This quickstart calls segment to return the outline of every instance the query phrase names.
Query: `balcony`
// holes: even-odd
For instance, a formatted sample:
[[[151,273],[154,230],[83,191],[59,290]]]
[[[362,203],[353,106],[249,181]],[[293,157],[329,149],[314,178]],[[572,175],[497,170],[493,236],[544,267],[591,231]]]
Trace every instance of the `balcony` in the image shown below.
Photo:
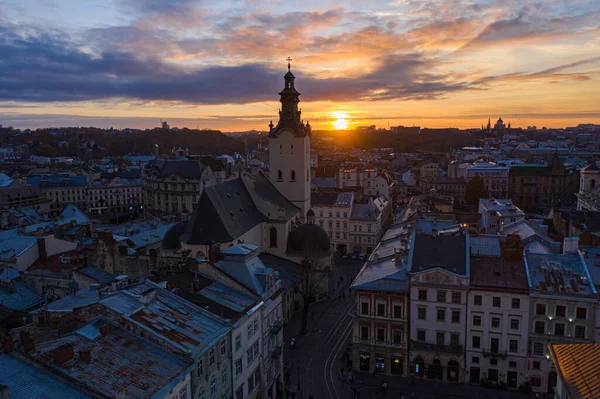
[[[393,321],[400,322],[404,322],[406,319],[403,317],[398,318],[393,316],[391,313],[387,313],[383,315],[378,315],[374,313],[364,314],[359,311],[356,313],[356,317],[360,318],[371,319],[385,320],[395,322]]]
[[[381,347],[397,348],[401,348],[406,349],[406,343],[398,343],[391,341],[378,341],[374,339],[362,339],[361,337],[357,336],[353,336],[353,342],[356,343]]]
[[[483,356],[485,357],[489,357],[505,359],[507,355],[507,352],[505,351],[501,351],[490,349],[483,349]]]
[[[280,357],[282,353],[282,349],[280,345],[279,345],[275,347],[271,353],[271,358],[275,360],[276,360]]]
[[[272,325],[270,330],[271,334],[276,335],[277,335],[282,328],[283,324],[281,321],[277,321]]]
[[[443,345],[433,344],[425,342],[411,341],[411,344],[414,350],[422,350],[436,352],[443,352],[453,354],[463,354],[463,345]]]

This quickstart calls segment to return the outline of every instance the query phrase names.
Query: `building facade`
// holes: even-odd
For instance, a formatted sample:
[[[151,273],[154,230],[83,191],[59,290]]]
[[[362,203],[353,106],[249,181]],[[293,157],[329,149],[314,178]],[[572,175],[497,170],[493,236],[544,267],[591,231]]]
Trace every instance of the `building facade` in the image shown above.
[[[327,231],[334,251],[339,252],[343,254],[348,252],[349,246],[350,217],[352,213],[354,198],[354,192],[343,192],[341,193],[316,193],[312,195],[312,209],[315,214],[315,221],[319,226]]]
[[[116,214],[117,213],[133,211],[138,212],[143,210],[144,201],[143,192],[143,179],[124,179],[116,177],[108,181],[97,181],[89,185],[88,190],[88,211],[91,216],[102,215],[106,213]]]
[[[61,213],[66,205],[72,204],[83,210],[87,210],[88,200],[87,186],[88,182],[86,176],[75,176],[64,174],[56,174],[52,175],[35,175],[26,177],[26,185],[38,186],[45,197],[50,200],[50,216],[56,216]]]
[[[525,218],[525,215],[523,211],[514,205],[510,199],[499,199],[492,198],[488,199],[479,199],[478,212],[481,216],[481,230],[486,234],[495,234],[503,232],[503,226],[516,222]]]

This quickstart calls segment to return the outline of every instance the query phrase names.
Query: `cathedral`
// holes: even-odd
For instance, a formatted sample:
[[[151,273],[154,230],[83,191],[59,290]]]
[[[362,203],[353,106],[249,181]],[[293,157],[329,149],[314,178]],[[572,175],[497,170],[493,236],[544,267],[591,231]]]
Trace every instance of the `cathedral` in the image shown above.
[[[281,107],[277,126],[270,122],[269,141],[269,177],[261,170],[254,174],[244,173],[238,178],[204,188],[191,219],[169,233],[179,237],[182,250],[187,251],[189,257],[218,261],[222,251],[241,243],[258,245],[262,251],[300,263],[308,259],[317,259],[327,269],[331,264],[331,247],[328,235],[322,228],[314,224],[314,213],[311,209],[310,145],[311,127],[301,119],[301,111],[298,107],[300,94],[295,87],[295,78],[288,63],[288,71],[284,77],[284,87],[280,94]]]

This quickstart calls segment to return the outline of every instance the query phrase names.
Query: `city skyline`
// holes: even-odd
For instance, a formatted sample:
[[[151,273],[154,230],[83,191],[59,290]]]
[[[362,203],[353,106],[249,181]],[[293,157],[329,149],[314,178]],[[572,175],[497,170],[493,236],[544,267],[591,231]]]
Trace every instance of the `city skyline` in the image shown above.
[[[304,118],[316,129],[328,129],[359,125],[443,127],[472,128],[501,117],[515,127],[539,126],[558,127],[600,122],[598,86],[600,58],[591,55],[600,53],[600,5],[592,1],[531,3],[523,1],[442,1],[426,4],[409,0],[386,2],[348,2],[341,8],[338,3],[308,1],[296,6],[279,2],[121,0],[109,2],[39,1],[3,0],[0,14],[3,58],[0,62],[0,124],[34,128],[48,126],[155,127],[162,118],[179,127],[212,128],[228,131],[265,130],[270,119],[277,119],[278,95],[286,68],[286,57],[293,57],[292,69],[297,78]]]

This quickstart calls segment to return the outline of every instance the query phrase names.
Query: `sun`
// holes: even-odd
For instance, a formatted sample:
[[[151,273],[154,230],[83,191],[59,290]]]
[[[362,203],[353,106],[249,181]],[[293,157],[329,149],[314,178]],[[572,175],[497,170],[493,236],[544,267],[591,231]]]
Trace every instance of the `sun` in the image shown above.
[[[342,118],[335,120],[333,123],[335,129],[338,130],[343,130],[348,128],[348,122],[346,119]]]
[[[349,125],[348,119],[349,117],[346,113],[342,112],[335,112],[331,113],[332,117],[335,118],[333,125],[334,129],[339,130],[343,130],[348,129]]]

